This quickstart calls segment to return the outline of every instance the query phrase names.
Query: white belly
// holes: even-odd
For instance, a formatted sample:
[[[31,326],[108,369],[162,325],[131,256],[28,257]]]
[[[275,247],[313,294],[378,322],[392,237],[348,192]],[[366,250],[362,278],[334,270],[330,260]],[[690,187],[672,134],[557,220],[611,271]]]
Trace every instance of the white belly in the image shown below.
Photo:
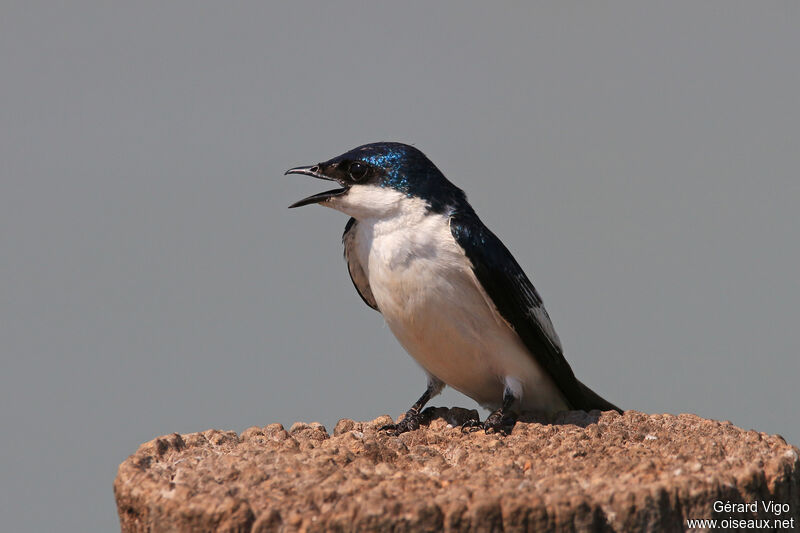
[[[394,335],[413,358],[429,373],[490,409],[498,408],[501,404],[505,385],[511,383],[519,389],[520,403],[516,408],[552,412],[566,409],[566,403],[550,378],[541,369],[517,335],[500,316],[475,277],[463,252],[450,233],[446,217],[429,215],[420,219],[397,221],[360,220],[356,237],[358,257],[364,269],[377,305]]]

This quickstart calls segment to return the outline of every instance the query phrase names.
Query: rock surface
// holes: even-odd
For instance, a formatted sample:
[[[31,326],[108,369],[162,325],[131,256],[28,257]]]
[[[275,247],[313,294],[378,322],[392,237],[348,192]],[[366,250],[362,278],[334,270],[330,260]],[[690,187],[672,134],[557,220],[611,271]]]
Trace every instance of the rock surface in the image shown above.
[[[777,437],[690,415],[648,415],[628,410],[623,416],[613,412],[564,412],[552,425],[520,420],[509,437],[479,432],[463,434],[457,426],[475,411],[432,409],[429,425],[397,437],[376,431],[391,420],[387,415],[370,422],[339,421],[331,437],[322,425],[295,423],[288,432],[279,424],[246,429],[243,433],[210,430],[200,433],[163,436],[144,444],[120,465],[114,488],[123,532],[202,531],[255,532],[278,531],[684,531],[687,519],[793,519],[796,528],[800,511],[800,463],[797,449]],[[759,502],[757,512],[714,512],[713,501]],[[780,516],[764,511],[762,502],[790,505]]]

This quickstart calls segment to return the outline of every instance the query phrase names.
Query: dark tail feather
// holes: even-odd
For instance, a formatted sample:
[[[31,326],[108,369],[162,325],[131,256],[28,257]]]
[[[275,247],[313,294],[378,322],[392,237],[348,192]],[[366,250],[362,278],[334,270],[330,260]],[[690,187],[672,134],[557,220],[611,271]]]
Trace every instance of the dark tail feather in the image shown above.
[[[594,409],[605,411],[613,410],[619,412],[620,414],[624,411],[618,407],[604,399],[581,382],[578,381],[579,388],[581,391],[585,400],[584,406],[581,408],[587,411]]]

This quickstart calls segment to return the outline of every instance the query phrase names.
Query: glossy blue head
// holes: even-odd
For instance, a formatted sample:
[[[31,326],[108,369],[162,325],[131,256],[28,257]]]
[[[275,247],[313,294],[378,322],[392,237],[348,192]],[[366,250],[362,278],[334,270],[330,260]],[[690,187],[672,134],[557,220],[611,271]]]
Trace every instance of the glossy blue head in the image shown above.
[[[386,214],[394,207],[414,201],[431,211],[443,213],[466,204],[466,198],[463,192],[446,179],[436,166],[418,149],[409,145],[393,142],[381,142],[363,145],[317,165],[290,169],[286,173],[302,174],[338,182],[343,188],[317,194],[299,201],[289,207],[295,207],[317,203],[343,211],[355,217]]]

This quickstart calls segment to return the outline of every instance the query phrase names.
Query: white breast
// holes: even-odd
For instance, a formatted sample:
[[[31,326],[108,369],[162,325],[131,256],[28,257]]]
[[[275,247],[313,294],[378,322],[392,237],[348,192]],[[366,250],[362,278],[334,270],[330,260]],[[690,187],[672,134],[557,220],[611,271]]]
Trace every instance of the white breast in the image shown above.
[[[424,201],[404,197],[395,204],[396,210],[374,218],[360,218],[356,228],[355,251],[367,277],[376,302],[389,327],[402,345],[426,371],[490,409],[500,407],[505,384],[510,383],[521,391],[521,408],[553,412],[565,409],[566,405],[560,393],[551,380],[540,368],[516,334],[499,314],[476,278],[462,249],[455,241],[449,228],[449,216],[426,213]]]

